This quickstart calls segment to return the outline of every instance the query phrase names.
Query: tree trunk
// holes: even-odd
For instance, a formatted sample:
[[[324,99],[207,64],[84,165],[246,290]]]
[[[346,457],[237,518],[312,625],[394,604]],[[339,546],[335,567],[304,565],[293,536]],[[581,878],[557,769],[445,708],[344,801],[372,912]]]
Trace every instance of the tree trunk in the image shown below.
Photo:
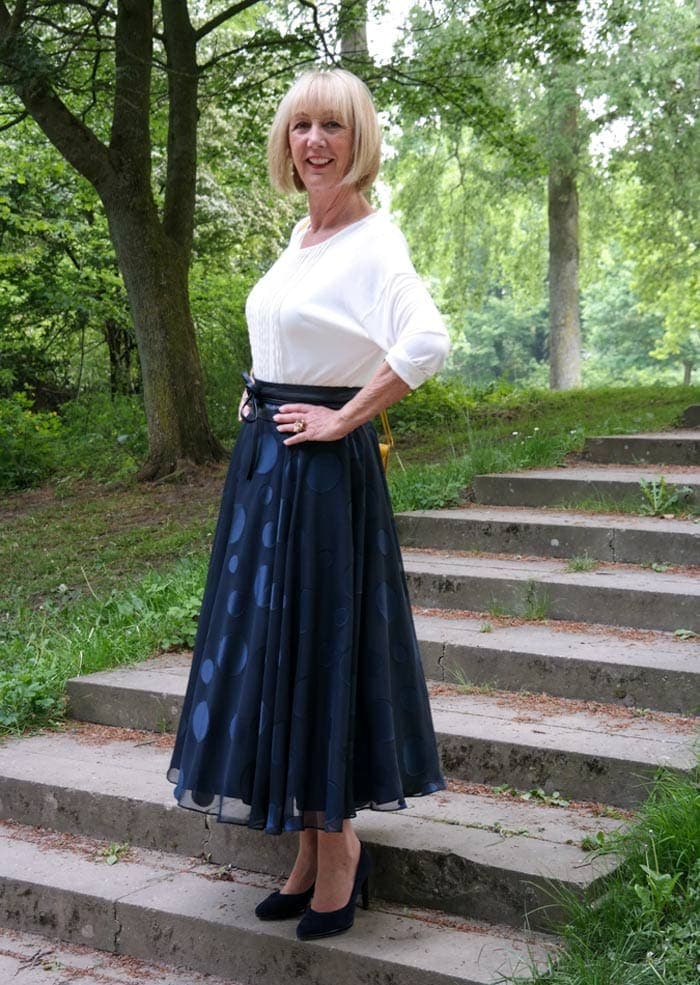
[[[558,151],[550,166],[548,185],[549,267],[550,389],[571,389],[581,384],[581,345],[578,274],[579,270],[579,206],[577,188],[575,151],[578,107],[575,94],[571,93],[567,105],[559,110],[554,128],[554,139]]]
[[[191,250],[195,199],[198,74],[196,60],[196,41],[254,2],[243,0],[193,31],[186,0],[161,0],[168,73],[169,107],[168,156],[163,220],[158,216],[151,185],[151,81],[154,33],[154,0],[118,0],[116,7],[115,42],[115,82],[112,122],[108,147],[58,96],[47,76],[33,73],[27,64],[21,31],[27,4],[17,4],[11,16],[5,0],[0,0],[0,41],[8,80],[34,120],[71,165],[93,185],[103,202],[116,255],[128,295],[140,359],[150,452],[138,478],[151,480],[190,465],[224,458],[227,453],[210,429],[203,393],[203,377],[188,298],[188,269]],[[106,16],[103,8],[95,16]]]
[[[144,400],[149,436],[149,456],[137,476],[142,480],[154,479],[190,466],[224,458],[227,453],[210,429],[204,398],[201,367],[188,295],[188,266],[181,251],[165,233],[148,189],[143,192],[139,206],[129,194],[106,195],[103,199],[112,239],[129,298],[142,371]]]
[[[136,391],[131,379],[132,354],[134,349],[134,343],[131,333],[114,318],[106,318],[103,331],[109,354],[110,374],[110,392],[113,397],[117,395],[127,395]]]
[[[581,384],[580,359],[581,339],[580,332],[578,272],[579,262],[578,239],[578,199],[575,175],[558,175],[550,172],[548,180],[549,264],[550,383],[551,389],[571,389]]]
[[[694,362],[687,360],[683,360],[683,386],[690,386],[692,379],[692,371],[694,367]]]
[[[366,66],[369,59],[367,41],[367,0],[341,0],[338,16],[337,34],[340,41],[341,55],[341,62],[343,67],[361,76],[362,70]]]

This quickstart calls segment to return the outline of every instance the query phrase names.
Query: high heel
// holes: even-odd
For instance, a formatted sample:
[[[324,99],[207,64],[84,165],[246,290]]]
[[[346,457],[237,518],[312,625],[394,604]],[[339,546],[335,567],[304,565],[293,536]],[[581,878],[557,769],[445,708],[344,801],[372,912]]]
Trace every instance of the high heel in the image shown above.
[[[361,892],[363,909],[367,910],[369,906],[369,894],[368,877],[372,869],[372,861],[366,847],[362,843],[354,882],[348,903],[343,907],[337,910],[328,912],[317,912],[309,905],[297,927],[297,939],[302,940],[308,940],[321,938],[337,934],[349,929],[353,925],[357,894]]]
[[[309,904],[314,893],[315,883],[308,890],[297,894],[284,894],[277,890],[260,902],[255,909],[255,915],[262,920],[276,920],[287,919],[301,915]]]

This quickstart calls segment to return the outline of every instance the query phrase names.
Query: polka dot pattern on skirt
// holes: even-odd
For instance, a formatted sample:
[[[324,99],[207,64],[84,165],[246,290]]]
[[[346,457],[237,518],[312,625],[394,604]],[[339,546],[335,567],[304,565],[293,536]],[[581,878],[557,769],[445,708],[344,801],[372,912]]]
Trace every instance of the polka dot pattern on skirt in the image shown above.
[[[268,422],[240,429],[225,481],[186,691],[167,775],[179,806],[213,815],[218,821],[243,824],[274,834],[311,827],[337,832],[360,809],[395,810],[407,807],[406,799],[444,789],[428,699],[393,518],[375,434],[370,424],[360,427],[338,442],[286,445],[274,426]],[[245,462],[256,462],[248,478]]]

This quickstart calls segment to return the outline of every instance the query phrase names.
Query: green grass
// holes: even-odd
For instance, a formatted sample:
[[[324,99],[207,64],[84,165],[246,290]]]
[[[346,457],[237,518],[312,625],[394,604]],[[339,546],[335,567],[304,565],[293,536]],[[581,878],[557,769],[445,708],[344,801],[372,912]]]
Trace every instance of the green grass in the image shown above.
[[[623,862],[595,894],[589,893],[582,899],[571,893],[556,893],[556,901],[563,904],[567,914],[564,924],[556,929],[562,934],[566,950],[546,972],[527,979],[512,979],[522,985],[618,985],[693,985],[700,980],[700,767],[690,775],[661,774],[645,804],[639,809],[635,823],[624,832],[591,840],[586,847],[599,851],[615,851]]]
[[[66,677],[145,658],[163,646],[188,645],[195,623],[226,464],[187,482],[142,486],[124,474],[126,453],[114,434],[138,432],[136,409],[122,401],[110,422],[108,402],[101,401],[92,416],[85,405],[68,420],[62,440],[71,450],[49,486],[7,496],[2,506],[0,548],[0,732],[16,732],[58,720],[63,712],[62,696]],[[399,454],[393,455],[388,476],[396,511],[436,507],[462,502],[476,473],[558,463],[572,450],[580,449],[587,434],[645,430],[671,425],[687,405],[700,401],[700,388],[658,387],[553,393],[502,388],[496,393],[478,393],[448,382],[429,381],[390,411]],[[530,588],[517,614],[536,619],[546,617],[547,600]],[[100,481],[112,468],[120,482]],[[506,614],[496,604],[491,614]]]
[[[454,384],[429,381],[389,411],[403,470],[394,456],[389,469],[389,483],[396,511],[458,505],[467,499],[474,474],[556,465],[572,452],[581,452],[587,436],[663,429],[677,424],[685,407],[700,400],[700,387],[644,387],[554,392],[539,390],[511,390],[506,388],[491,394],[461,389]],[[595,510],[640,512],[642,491],[627,504],[613,500],[592,505]]]
[[[180,561],[163,574],[152,570],[136,584],[96,596],[89,595],[71,603],[45,600],[39,608],[18,607],[0,628],[0,734],[19,733],[28,729],[55,724],[65,715],[65,681],[71,677],[145,659],[156,651],[192,646],[206,568],[206,557],[202,555]]]
[[[586,572],[594,570],[598,565],[598,561],[590,557],[586,551],[581,555],[575,555],[568,560],[565,570],[568,572]]]

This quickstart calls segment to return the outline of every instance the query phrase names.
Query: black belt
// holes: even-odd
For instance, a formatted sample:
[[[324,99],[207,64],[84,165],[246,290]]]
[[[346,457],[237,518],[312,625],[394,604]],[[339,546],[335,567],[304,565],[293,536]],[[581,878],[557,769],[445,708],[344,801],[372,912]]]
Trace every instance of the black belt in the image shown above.
[[[335,409],[340,409],[359,392],[360,387],[344,387],[273,383],[251,378],[248,373],[243,372],[247,396],[240,410],[242,422],[256,427],[244,469],[247,479],[251,478],[258,460],[259,445],[261,435],[260,424],[263,420],[270,422],[280,406],[287,403],[305,403],[322,405]]]

